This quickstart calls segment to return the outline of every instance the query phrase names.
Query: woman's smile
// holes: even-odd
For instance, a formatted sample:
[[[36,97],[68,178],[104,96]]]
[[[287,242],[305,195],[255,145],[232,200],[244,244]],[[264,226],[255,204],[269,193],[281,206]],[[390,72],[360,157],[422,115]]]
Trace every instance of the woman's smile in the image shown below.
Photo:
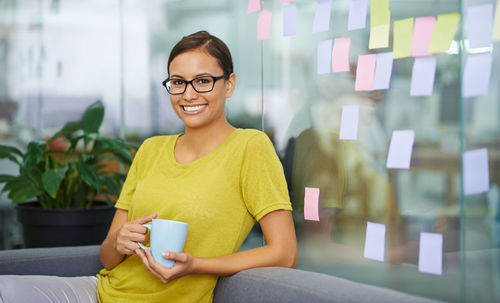
[[[207,104],[204,104],[200,105],[185,105],[181,106],[185,114],[193,115],[201,113],[207,106]]]

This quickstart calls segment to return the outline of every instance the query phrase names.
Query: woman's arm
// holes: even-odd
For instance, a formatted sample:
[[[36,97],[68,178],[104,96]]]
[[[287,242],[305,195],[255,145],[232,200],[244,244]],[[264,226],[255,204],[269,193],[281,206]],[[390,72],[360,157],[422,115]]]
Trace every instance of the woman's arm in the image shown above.
[[[150,221],[158,215],[154,214],[137,218],[134,221],[128,222],[128,210],[117,209],[110,228],[107,235],[100,248],[100,260],[102,264],[106,269],[110,270],[122,262],[125,255],[132,255],[139,246],[136,242],[141,242],[145,240],[145,235],[148,229],[141,225]]]
[[[295,231],[291,212],[286,210],[276,210],[264,216],[259,222],[264,235],[266,244],[262,247],[235,253],[230,255],[211,258],[197,258],[187,253],[178,253],[168,252],[168,255],[164,254],[164,257],[176,261],[175,265],[171,268],[165,267],[155,262],[149,250],[143,251],[139,249],[136,253],[140,256],[147,268],[161,280],[166,283],[172,280],[188,274],[199,274],[230,275],[246,269],[271,266],[290,267],[295,268],[297,265],[297,245]]]

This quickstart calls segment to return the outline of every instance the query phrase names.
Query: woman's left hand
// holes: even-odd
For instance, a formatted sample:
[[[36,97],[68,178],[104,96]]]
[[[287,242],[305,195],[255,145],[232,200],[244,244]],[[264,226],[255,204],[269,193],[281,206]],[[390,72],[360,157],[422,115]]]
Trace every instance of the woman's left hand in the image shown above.
[[[175,261],[174,267],[170,268],[157,263],[154,259],[148,247],[144,251],[141,249],[137,249],[136,253],[141,259],[143,263],[149,271],[161,280],[165,284],[173,280],[192,273],[192,270],[194,258],[191,254],[187,253],[163,252],[163,258]]]

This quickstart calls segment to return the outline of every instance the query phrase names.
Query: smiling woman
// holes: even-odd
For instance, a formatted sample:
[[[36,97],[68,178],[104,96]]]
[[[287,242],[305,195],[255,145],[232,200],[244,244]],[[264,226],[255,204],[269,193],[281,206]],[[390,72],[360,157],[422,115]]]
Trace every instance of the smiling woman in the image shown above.
[[[270,266],[297,267],[297,245],[288,192],[282,166],[268,137],[261,131],[250,129],[237,129],[228,122],[224,114],[225,101],[234,93],[236,81],[230,52],[223,41],[203,31],[185,37],[172,49],[168,64],[169,77],[162,83],[170,95],[171,105],[185,126],[185,133],[150,138],[143,143],[136,155],[116,205],[117,211],[107,237],[101,247],[101,261],[105,268],[99,273],[98,296],[101,302],[137,301],[162,302],[166,300],[174,302],[212,302],[214,288],[219,276],[230,275],[245,269]],[[188,232],[183,253],[164,251],[162,257],[176,262],[171,268],[160,265],[152,256],[149,249],[141,250],[137,242],[147,242],[145,224],[154,218],[159,218],[189,223]],[[267,244],[259,248],[237,252],[256,221],[260,223]]]

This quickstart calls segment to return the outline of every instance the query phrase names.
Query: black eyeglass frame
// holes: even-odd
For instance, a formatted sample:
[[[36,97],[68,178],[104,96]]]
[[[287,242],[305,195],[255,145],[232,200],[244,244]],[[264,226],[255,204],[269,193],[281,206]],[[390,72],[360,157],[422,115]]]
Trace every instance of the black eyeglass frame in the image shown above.
[[[224,79],[222,78],[227,78],[227,75],[216,76],[204,75],[205,76],[201,76],[191,79],[193,80],[188,81],[183,79],[175,78],[168,78],[163,81],[162,84],[170,95],[179,95],[184,94],[187,88],[188,84],[190,84],[197,93],[204,93],[211,92],[213,89],[217,80]],[[193,84],[193,81],[197,80],[201,78],[208,78],[206,77],[214,79],[213,80],[212,87],[210,90],[204,91],[198,91]],[[172,80],[183,81],[185,85],[183,91],[179,93],[171,93],[167,85],[167,82],[172,81]]]

